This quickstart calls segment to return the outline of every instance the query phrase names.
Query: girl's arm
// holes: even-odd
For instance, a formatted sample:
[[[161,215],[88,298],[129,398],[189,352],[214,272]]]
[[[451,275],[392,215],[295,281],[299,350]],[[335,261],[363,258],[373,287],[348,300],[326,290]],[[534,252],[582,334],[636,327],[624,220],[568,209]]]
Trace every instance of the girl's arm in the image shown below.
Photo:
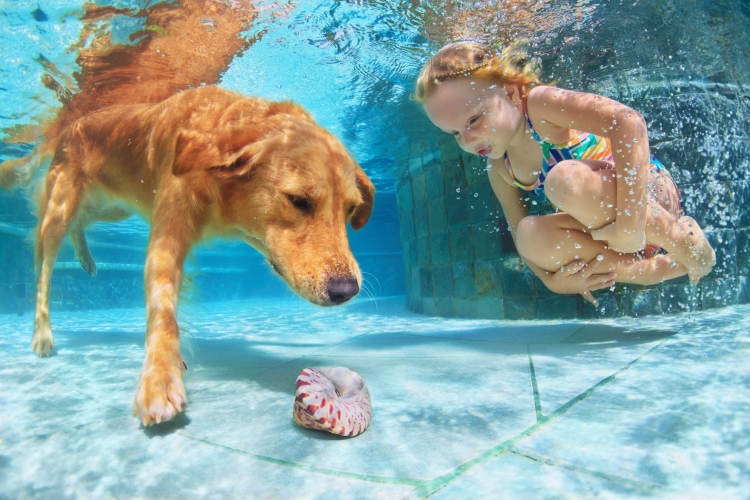
[[[500,202],[514,242],[516,241],[516,234],[518,225],[523,218],[529,215],[528,209],[522,199],[520,190],[516,187],[509,184],[502,177],[498,169],[503,168],[502,164],[503,160],[500,159],[493,161],[488,159],[489,163],[488,175],[492,189]]]
[[[614,222],[592,233],[595,239],[607,240],[611,249],[625,253],[632,253],[643,249],[646,244],[645,232],[647,213],[646,187],[650,165],[650,155],[646,122],[638,112],[616,101],[599,95],[570,91],[553,87],[541,86],[533,88],[528,97],[528,111],[540,136],[552,142],[563,142],[569,129],[587,132],[608,138],[611,142],[617,178],[617,216]]]

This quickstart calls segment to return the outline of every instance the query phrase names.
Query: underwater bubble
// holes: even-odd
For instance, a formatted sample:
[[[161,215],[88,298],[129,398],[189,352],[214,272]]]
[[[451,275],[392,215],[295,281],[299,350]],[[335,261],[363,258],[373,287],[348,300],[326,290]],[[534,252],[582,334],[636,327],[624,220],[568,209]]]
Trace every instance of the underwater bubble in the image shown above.
[[[577,249],[583,248],[581,247],[583,246],[578,243],[575,243],[574,246]]]

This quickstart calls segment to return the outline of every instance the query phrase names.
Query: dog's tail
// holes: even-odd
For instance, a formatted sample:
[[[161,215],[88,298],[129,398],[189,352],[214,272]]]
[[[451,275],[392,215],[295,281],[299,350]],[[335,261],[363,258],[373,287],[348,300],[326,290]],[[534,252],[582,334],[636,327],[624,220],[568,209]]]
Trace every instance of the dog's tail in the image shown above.
[[[5,161],[0,164],[0,189],[9,190],[19,187],[27,187],[34,178],[36,173],[41,169],[48,167],[51,162],[57,141],[47,141],[38,145],[26,156],[19,158]]]

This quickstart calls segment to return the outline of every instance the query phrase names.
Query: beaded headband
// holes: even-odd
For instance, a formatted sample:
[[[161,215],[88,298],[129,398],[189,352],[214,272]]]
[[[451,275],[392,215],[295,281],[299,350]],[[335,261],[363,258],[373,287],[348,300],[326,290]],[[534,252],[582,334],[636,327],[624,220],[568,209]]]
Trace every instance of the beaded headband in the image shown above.
[[[492,62],[491,58],[490,60],[484,62],[475,66],[464,70],[452,72],[437,76],[436,79],[437,81],[442,82],[448,79],[454,78],[460,76],[467,76],[473,72],[483,67],[489,66]]]

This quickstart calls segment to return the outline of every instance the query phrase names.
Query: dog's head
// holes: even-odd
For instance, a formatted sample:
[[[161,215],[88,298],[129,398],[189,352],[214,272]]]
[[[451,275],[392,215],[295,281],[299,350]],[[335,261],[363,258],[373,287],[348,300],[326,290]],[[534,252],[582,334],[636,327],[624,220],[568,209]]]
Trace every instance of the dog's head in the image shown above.
[[[245,241],[263,253],[275,271],[299,294],[313,303],[326,306],[342,304],[357,294],[361,285],[361,273],[349,247],[346,229],[347,221],[356,231],[365,225],[373,209],[374,186],[365,173],[336,138],[318,125],[300,108],[290,103],[264,103],[267,107],[260,118],[256,115],[258,100],[246,100],[253,107],[251,123],[235,110],[233,119],[209,132],[184,130],[177,134],[173,172],[176,176],[195,175],[212,185],[220,226],[240,232]]]

